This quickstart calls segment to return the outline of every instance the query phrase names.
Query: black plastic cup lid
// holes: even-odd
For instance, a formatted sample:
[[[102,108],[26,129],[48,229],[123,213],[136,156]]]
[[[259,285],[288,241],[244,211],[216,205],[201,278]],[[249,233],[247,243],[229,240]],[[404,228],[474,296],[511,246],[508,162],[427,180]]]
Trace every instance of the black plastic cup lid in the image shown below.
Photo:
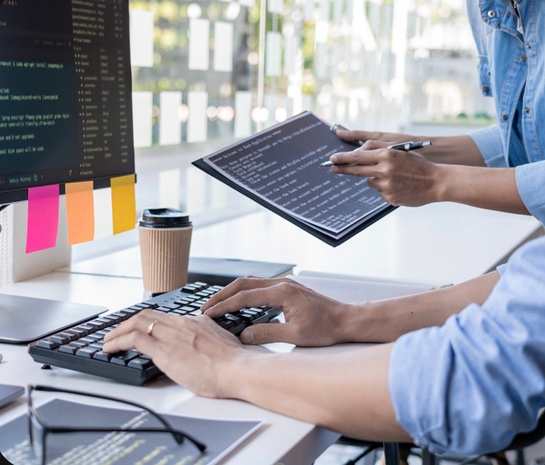
[[[170,208],[156,208],[154,209],[144,209],[143,212],[142,217],[139,222],[139,226],[153,228],[162,228],[185,227],[192,225],[188,214],[179,210]]]

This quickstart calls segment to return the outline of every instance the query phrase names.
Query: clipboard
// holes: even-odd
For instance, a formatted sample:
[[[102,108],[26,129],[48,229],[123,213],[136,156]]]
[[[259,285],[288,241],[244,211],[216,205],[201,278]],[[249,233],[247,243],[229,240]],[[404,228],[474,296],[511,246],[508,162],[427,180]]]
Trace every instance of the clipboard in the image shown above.
[[[320,144],[324,148],[324,143],[341,150],[334,150],[333,153],[342,150],[354,150],[353,145],[338,138],[330,129],[330,125],[320,119],[310,112],[304,112],[298,115],[258,133],[252,136],[192,162],[193,165],[269,210],[275,213],[322,241],[333,247],[337,247],[376,222],[397,208],[383,201],[379,209],[350,224],[346,231],[336,235],[323,232],[323,228],[302,220],[298,217],[282,208],[269,199],[259,195],[242,182],[238,182],[235,178],[227,176],[210,164],[206,159],[213,160],[221,156],[228,156],[238,151],[243,155],[245,161],[252,156],[247,153],[247,149],[250,145],[257,146],[264,140],[272,140],[284,131],[286,135],[302,126],[312,127],[312,131],[294,131],[301,133],[293,137],[294,141],[298,139],[299,143],[304,144],[307,151]],[[335,183],[341,183],[344,179],[353,182],[363,179],[350,176],[334,175],[330,179]],[[372,193],[374,200],[379,198],[378,191],[366,185],[366,191]],[[328,158],[327,150],[323,150],[321,154],[313,158],[324,161]],[[315,167],[304,168],[311,170],[316,169],[321,171],[320,176],[329,169],[320,167],[318,162]],[[303,153],[293,153],[295,161]],[[274,157],[274,150],[266,155]],[[312,186],[318,193],[320,186]],[[291,129],[295,123],[299,124],[298,128]],[[292,152],[296,152],[291,144]]]

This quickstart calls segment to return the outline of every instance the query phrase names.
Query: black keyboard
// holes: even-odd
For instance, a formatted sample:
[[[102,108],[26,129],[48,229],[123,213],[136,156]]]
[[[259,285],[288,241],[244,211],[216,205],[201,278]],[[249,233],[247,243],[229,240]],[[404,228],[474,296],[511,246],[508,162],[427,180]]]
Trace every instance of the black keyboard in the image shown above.
[[[101,351],[104,336],[120,324],[144,309],[151,309],[169,314],[190,317],[202,314],[200,308],[210,297],[222,289],[222,286],[211,286],[202,282],[197,282],[112,313],[103,315],[37,341],[29,345],[29,353],[36,362],[51,366],[56,366],[112,379],[134,385],[141,385],[156,378],[162,374],[149,357],[133,350],[112,354]],[[280,314],[280,309],[268,307],[254,307],[243,309],[216,319],[217,324],[237,336],[247,327],[253,324],[266,323]]]

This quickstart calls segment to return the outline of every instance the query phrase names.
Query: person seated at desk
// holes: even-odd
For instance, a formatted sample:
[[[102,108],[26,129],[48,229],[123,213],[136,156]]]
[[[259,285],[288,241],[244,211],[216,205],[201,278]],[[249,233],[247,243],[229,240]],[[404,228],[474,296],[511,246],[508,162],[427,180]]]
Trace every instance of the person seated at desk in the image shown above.
[[[545,67],[545,54],[539,53],[545,44],[542,32],[545,27],[545,3],[531,0],[522,2],[498,0],[482,2],[467,0],[468,15],[479,55],[480,86],[483,95],[494,97],[498,123],[468,136],[444,137],[420,137],[390,133],[358,131],[337,131],[343,140],[364,142],[362,147],[351,152],[333,155],[330,160],[338,165],[330,168],[335,173],[350,174],[369,178],[369,185],[377,189],[385,201],[394,205],[417,206],[440,201],[451,201],[494,210],[532,215],[545,225],[545,131],[538,129],[545,116],[545,81],[540,78]],[[433,144],[417,152],[402,152],[385,148],[390,145],[410,140],[423,141],[430,139]],[[500,168],[489,169],[484,166]]]
[[[205,315],[192,318],[175,317],[147,310],[125,322],[105,337],[104,350],[109,352],[136,349],[152,357],[155,364],[174,381],[202,396],[238,399],[355,437],[380,441],[414,441],[436,453],[478,454],[500,450],[509,444],[516,432],[533,430],[539,409],[545,406],[545,237],[522,246],[503,268],[453,287],[390,300],[345,304],[327,298],[286,278],[273,279],[245,278],[236,281],[208,301]],[[258,325],[245,329],[241,338],[247,345],[281,341],[303,346],[324,346],[346,342],[385,342],[381,344],[333,354],[271,353],[264,348],[249,350],[235,337],[215,324],[211,319],[243,307],[272,305],[283,310],[287,323]]]

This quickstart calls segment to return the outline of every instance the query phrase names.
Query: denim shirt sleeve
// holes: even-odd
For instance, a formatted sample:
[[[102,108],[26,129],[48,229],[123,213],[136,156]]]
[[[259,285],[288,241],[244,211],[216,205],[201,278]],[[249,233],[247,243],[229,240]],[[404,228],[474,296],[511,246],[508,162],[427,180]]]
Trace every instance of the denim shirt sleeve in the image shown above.
[[[488,167],[506,167],[507,165],[499,126],[496,124],[491,126],[484,128],[469,134],[477,146],[485,162]]]
[[[416,441],[438,455],[447,452],[464,455],[479,454],[499,450],[507,446],[517,432],[530,431],[535,428],[539,409],[545,406],[545,287],[545,238],[540,238],[525,245],[514,254],[497,285],[483,305],[471,304],[460,313],[449,318],[443,326],[424,329],[404,335],[394,344],[389,367],[389,388],[397,420]]]
[[[545,160],[516,167],[515,173],[517,188],[522,200],[529,212],[543,224],[545,224]]]

